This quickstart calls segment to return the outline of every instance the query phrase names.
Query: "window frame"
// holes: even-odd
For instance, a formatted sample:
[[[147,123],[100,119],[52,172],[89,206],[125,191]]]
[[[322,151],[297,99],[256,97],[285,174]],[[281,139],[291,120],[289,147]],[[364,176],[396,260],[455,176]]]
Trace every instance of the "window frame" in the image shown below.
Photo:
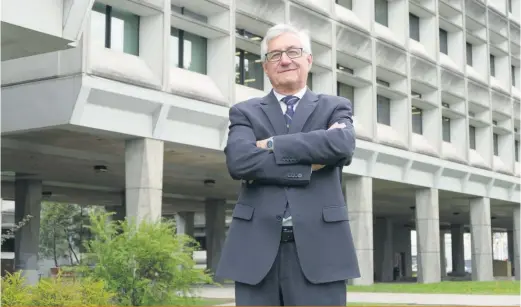
[[[236,54],[238,51],[239,55],[239,82],[235,81],[236,84],[238,84],[249,87],[251,86],[249,86],[245,84],[245,52],[249,52],[248,51],[238,48],[235,49]],[[262,89],[260,89],[256,87],[251,87],[252,88],[264,91],[264,85],[265,87],[264,80],[264,73],[262,76]],[[261,59],[261,55],[257,55],[260,59]],[[250,53],[253,54],[255,53]]]
[[[137,43],[137,50],[136,54],[123,51],[125,53],[137,56],[139,56],[140,52],[140,46],[139,42],[140,40],[140,36],[141,16],[128,12],[117,9],[113,10],[113,6],[98,2],[93,5],[92,10],[104,15],[105,19],[104,47],[108,49],[113,49],[111,48],[112,38],[112,25],[113,11],[117,12],[115,13],[129,14],[137,17],[137,35],[136,39]]]
[[[451,118],[443,116],[442,117],[442,139],[444,142],[451,143]]]
[[[421,37],[420,28],[420,17],[411,13],[409,13],[409,38],[410,38],[418,42],[420,42]],[[417,31],[413,31],[413,26],[416,27],[417,25]],[[417,38],[412,35],[413,33],[417,33]],[[414,20],[415,22],[414,26],[411,21]]]
[[[208,70],[208,51],[207,53],[208,40],[206,37],[200,36],[182,29],[174,27],[170,27],[170,37],[174,36],[174,31],[178,32],[177,33],[178,43],[177,49],[178,55],[178,63],[177,67],[179,68],[206,75]],[[204,65],[204,72],[189,69],[184,67],[185,43],[185,34],[198,37],[203,39],[204,43],[205,54]]]
[[[469,125],[469,148],[475,150],[476,150],[476,127]]]
[[[392,102],[390,98],[380,95],[377,94],[377,123],[384,125],[391,126],[391,104]],[[384,114],[380,112],[381,108],[379,107],[384,101],[385,103],[385,109],[389,111]],[[389,115],[384,117],[385,116],[387,113]]]
[[[439,28],[439,52],[444,54],[448,55],[448,33],[445,29]],[[446,43],[443,46],[442,42]]]
[[[375,0],[374,6],[375,22],[376,22],[386,27],[389,27],[389,12],[388,1],[386,0]],[[378,8],[382,8],[382,6],[385,2],[385,14],[377,14]],[[385,20],[380,20],[376,17],[383,17],[381,16],[385,16]]]

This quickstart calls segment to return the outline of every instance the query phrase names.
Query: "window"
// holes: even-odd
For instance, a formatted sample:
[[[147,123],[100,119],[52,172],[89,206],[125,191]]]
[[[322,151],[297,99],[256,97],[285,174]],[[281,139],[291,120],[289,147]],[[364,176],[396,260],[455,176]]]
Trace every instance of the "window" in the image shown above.
[[[451,121],[450,118],[446,117],[442,117],[442,138],[444,142],[446,142],[450,143],[451,141],[451,133],[450,129],[451,125]]]
[[[516,160],[516,162],[519,162],[519,142],[520,141],[516,140],[514,142],[514,157]]]
[[[515,86],[516,84],[515,68],[516,67],[512,65],[511,68],[511,72],[512,86]]]
[[[134,55],[139,55],[139,16],[133,14],[118,10],[110,6],[98,3],[95,3],[91,15],[91,22],[92,44],[101,47],[109,48],[118,51]]]
[[[236,61],[235,65],[236,69],[236,83],[261,90],[264,90],[264,75],[260,56],[237,48],[236,53]]]
[[[409,14],[409,32],[410,38],[415,40],[419,42],[420,40],[420,22],[419,17],[410,13]]]
[[[440,49],[440,53],[441,52],[448,55],[448,35],[446,30],[440,28],[439,31]]]
[[[389,98],[379,95],[377,95],[377,121],[378,123],[390,126],[391,125],[390,116],[390,107],[391,101]]]
[[[180,29],[171,28],[171,33],[170,40],[172,53],[171,60],[171,66],[182,68],[202,74],[206,74],[207,70],[207,42],[206,38],[198,36]]]
[[[375,21],[387,27],[388,25],[388,4],[387,0],[375,0]]]
[[[473,62],[473,53],[472,44],[471,44],[467,42],[466,45],[466,51],[467,65],[472,66]]]
[[[512,0],[507,0],[508,8],[509,12],[512,13]]]
[[[498,141],[499,137],[498,134],[494,133],[493,136],[493,146],[494,154],[495,156],[499,156],[499,143],[498,145],[499,139]]]
[[[490,55],[490,74],[491,76],[495,76],[495,56],[491,54]]]
[[[337,83],[337,96],[345,97],[351,101],[353,110],[352,109],[353,115],[355,111],[354,108],[355,108],[354,101],[354,87],[350,85],[338,82]]]
[[[350,10],[352,10],[352,0],[336,0],[336,4],[337,4],[346,8]]]
[[[423,134],[422,119],[422,109],[412,106],[412,129],[413,133],[420,134],[420,135]]]
[[[476,134],[475,127],[473,126],[469,126],[469,146],[470,148],[475,150],[476,148]]]

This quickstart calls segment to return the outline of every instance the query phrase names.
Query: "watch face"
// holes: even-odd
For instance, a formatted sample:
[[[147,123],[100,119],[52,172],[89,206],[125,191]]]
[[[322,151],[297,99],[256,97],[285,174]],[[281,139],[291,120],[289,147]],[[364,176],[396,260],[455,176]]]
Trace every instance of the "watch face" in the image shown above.
[[[272,140],[268,140],[267,145],[267,147],[271,149],[273,145],[273,141]]]

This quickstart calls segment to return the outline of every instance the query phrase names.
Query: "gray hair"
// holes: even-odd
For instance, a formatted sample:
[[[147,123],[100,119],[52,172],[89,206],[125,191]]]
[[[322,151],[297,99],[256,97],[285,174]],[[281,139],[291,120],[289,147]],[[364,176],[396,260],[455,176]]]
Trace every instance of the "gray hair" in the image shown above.
[[[288,24],[279,24],[270,28],[261,42],[261,60],[264,61],[266,60],[266,55],[268,48],[268,43],[273,39],[285,33],[290,33],[295,34],[299,38],[303,48],[303,51],[309,54],[312,54],[311,47],[311,42],[309,34],[305,30],[300,30],[293,26]]]

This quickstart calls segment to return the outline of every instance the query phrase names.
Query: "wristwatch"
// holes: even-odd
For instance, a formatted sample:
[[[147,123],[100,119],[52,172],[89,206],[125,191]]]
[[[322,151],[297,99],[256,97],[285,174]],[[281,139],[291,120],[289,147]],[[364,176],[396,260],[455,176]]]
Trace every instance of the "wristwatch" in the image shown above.
[[[272,151],[274,148],[274,142],[273,137],[270,137],[267,141],[267,145],[266,145],[268,150]]]

